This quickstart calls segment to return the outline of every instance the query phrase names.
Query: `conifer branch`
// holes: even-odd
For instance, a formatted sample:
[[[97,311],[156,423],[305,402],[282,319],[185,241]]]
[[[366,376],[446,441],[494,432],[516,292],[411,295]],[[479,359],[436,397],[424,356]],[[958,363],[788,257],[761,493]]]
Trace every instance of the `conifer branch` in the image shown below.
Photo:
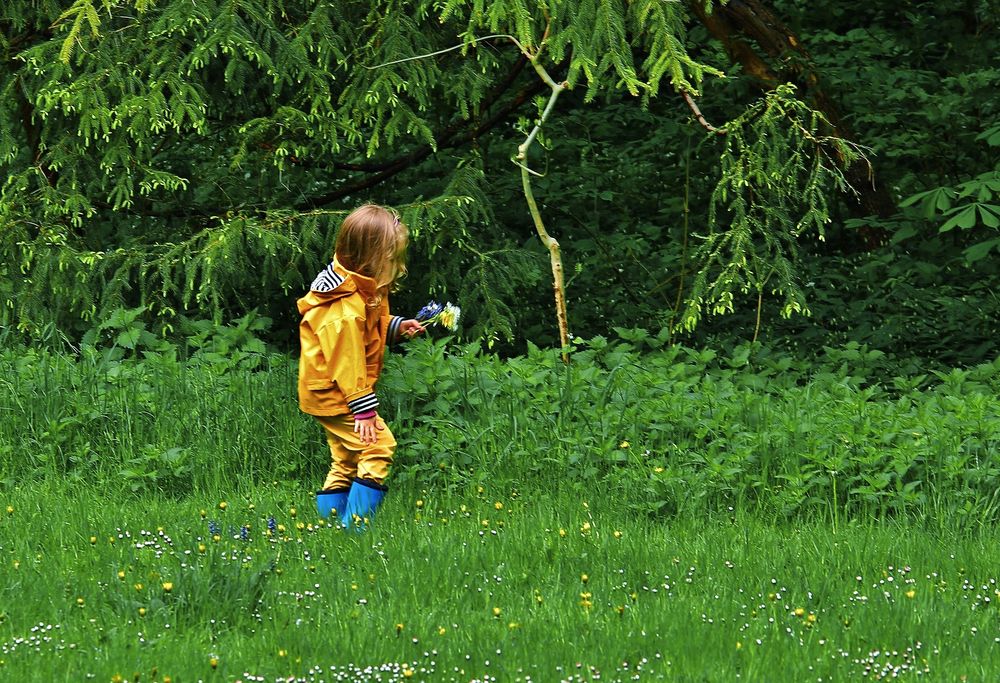
[[[718,135],[726,135],[726,130],[714,127],[705,118],[690,93],[682,89],[681,94],[694,114],[699,123],[707,130]]]

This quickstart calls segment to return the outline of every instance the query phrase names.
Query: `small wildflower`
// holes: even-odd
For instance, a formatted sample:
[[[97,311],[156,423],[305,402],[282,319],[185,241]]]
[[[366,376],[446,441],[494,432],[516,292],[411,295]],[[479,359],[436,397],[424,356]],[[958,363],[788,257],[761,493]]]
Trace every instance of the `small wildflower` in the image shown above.
[[[567,532],[566,531],[565,529],[561,528],[560,528],[558,532],[559,536],[561,537],[565,537]]]
[[[218,665],[218,659],[214,657],[210,658],[209,663],[212,669],[216,669]]]
[[[446,631],[446,627],[440,626],[438,628],[438,634],[441,636],[445,635]]]
[[[200,509],[199,513],[201,518],[204,519],[207,515],[207,511],[204,509]]]
[[[615,530],[613,533],[614,538],[619,539],[621,538],[622,534],[623,533],[619,530]]]
[[[582,526],[581,527],[581,533],[588,533],[591,529],[591,525],[589,521],[588,522],[584,522]]]
[[[138,609],[138,613],[140,617],[144,617],[145,616],[147,611],[145,607],[141,607]]]
[[[404,623],[396,623],[395,627],[397,634],[401,633],[404,627]]]
[[[97,542],[97,537],[95,536],[90,536],[89,540],[91,545],[95,545]]]
[[[82,607],[85,603],[84,598],[80,597],[79,596],[76,600],[77,605]]]
[[[174,586],[172,582],[164,582],[162,585],[164,592],[168,592],[168,593],[172,591]]]
[[[581,582],[585,584],[589,581],[589,577],[586,573],[582,573],[584,574],[581,574]]]
[[[278,654],[279,657],[286,657],[287,655],[287,651],[284,649],[279,649]]]
[[[142,583],[138,583],[134,584],[135,591],[139,591],[143,590],[143,586],[144,587]]]
[[[424,503],[423,500],[418,499],[415,504],[415,506],[419,509],[423,508]]]
[[[198,545],[198,549],[199,553],[205,553],[206,551],[206,547],[204,543],[199,543]]]
[[[439,325],[450,331],[456,331],[461,312],[459,307],[449,302],[443,305],[434,301],[431,301],[426,305],[413,317],[425,325]]]
[[[125,574],[124,570],[119,570],[117,573],[117,575],[119,579],[123,579],[125,578]]]
[[[267,523],[267,527],[269,532],[274,533],[277,529],[277,524],[276,520],[273,516],[269,516]]]
[[[619,445],[619,448],[624,449],[625,449],[629,448],[630,444],[627,440],[623,440]]]
[[[794,616],[799,617],[805,616],[805,612],[804,608],[798,607],[800,608],[795,608],[793,612]]]
[[[498,607],[493,607],[492,612],[493,616],[498,618],[501,614],[501,609]]]
[[[907,598],[912,599],[915,597],[915,589],[911,589],[905,592],[905,594]]]
[[[14,508],[12,505],[8,505],[6,508],[6,512],[9,514],[13,514],[14,512]]]
[[[808,623],[812,624],[816,622],[817,618],[817,616],[813,613],[809,613],[807,617],[806,618]]]
[[[289,509],[289,515],[294,519],[297,515],[297,509],[293,507]]]
[[[413,676],[414,674],[414,670],[410,668],[406,667],[405,667],[402,672],[404,677],[409,678]]]
[[[218,504],[218,508],[222,511],[224,511],[228,508],[228,504],[226,501],[222,501]]]
[[[494,507],[497,511],[502,510],[504,506],[502,502],[498,501],[494,503]]]
[[[736,648],[737,650],[742,649],[742,643],[741,641],[737,641],[736,644]]]

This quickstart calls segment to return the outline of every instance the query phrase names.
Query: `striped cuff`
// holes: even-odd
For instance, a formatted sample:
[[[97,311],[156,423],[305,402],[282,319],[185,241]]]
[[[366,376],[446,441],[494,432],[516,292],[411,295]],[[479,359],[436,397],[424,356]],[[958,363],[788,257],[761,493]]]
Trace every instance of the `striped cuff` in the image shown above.
[[[387,336],[388,343],[397,343],[399,340],[399,332],[401,324],[404,319],[402,316],[392,316],[388,327]]]
[[[351,413],[356,416],[367,412],[376,410],[379,404],[377,397],[375,393],[370,393],[348,402],[348,407]]]

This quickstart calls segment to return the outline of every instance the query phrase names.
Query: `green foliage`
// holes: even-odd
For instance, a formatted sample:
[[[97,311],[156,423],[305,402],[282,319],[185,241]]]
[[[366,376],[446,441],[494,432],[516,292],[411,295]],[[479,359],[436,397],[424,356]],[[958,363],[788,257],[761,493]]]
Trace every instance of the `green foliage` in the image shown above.
[[[449,490],[503,480],[515,487],[556,476],[562,487],[609,489],[623,507],[648,514],[704,514],[735,508],[778,518],[837,519],[940,514],[965,523],[987,523],[1000,511],[993,499],[1000,473],[989,456],[1000,445],[999,360],[964,369],[893,374],[895,361],[880,349],[855,343],[823,349],[817,361],[807,363],[758,345],[741,345],[721,352],[668,345],[670,329],[655,332],[621,328],[619,340],[578,340],[571,365],[563,365],[557,353],[530,346],[527,355],[504,360],[481,353],[474,343],[451,352],[448,338],[410,341],[404,354],[391,356],[379,387],[384,413],[400,443],[394,480],[398,486],[420,485]],[[8,488],[18,481],[51,478],[136,492],[157,492],[181,496],[194,489],[291,477],[321,479],[328,456],[316,426],[295,408],[293,362],[265,351],[255,335],[266,331],[266,320],[251,316],[218,330],[194,321],[187,350],[145,347],[129,311],[122,311],[119,325],[99,331],[109,346],[84,346],[77,358],[39,350],[12,349],[0,355],[5,386],[0,461]]]
[[[768,94],[763,100],[726,126],[720,179],[710,199],[707,230],[698,249],[701,266],[694,279],[681,324],[692,331],[705,309],[717,314],[733,311],[736,292],[761,294],[766,291],[784,296],[781,311],[786,318],[794,312],[809,313],[794,264],[798,254],[797,240],[806,230],[815,229],[822,240],[829,217],[828,188],[849,189],[842,169],[860,158],[859,148],[844,140],[823,134],[830,122],[795,98],[792,86],[783,86]]]

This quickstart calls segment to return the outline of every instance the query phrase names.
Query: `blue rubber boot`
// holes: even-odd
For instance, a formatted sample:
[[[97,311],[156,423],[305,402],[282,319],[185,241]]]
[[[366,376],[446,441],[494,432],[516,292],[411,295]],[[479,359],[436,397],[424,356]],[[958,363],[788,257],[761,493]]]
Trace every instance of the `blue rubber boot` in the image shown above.
[[[332,513],[338,516],[342,514],[347,508],[348,495],[349,491],[346,489],[338,490],[325,490],[317,491],[316,498],[317,509],[320,516],[324,518],[330,517]]]
[[[341,521],[344,526],[360,532],[370,525],[374,517],[375,510],[379,506],[387,491],[387,487],[370,480],[362,479],[354,479],[348,498],[345,510],[341,517]]]

